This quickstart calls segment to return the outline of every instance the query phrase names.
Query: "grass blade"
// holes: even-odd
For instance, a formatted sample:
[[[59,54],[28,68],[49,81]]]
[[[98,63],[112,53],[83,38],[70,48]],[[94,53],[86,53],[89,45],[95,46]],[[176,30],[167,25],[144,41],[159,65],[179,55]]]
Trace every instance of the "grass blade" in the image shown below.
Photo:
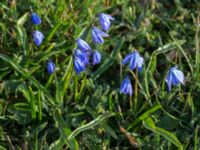
[[[90,122],[80,127],[79,127],[76,129],[69,135],[68,140],[70,140],[77,136],[79,133],[89,129],[93,128],[98,125],[106,119],[115,115],[115,113],[105,113],[107,114],[103,114],[97,117],[97,118]]]
[[[195,129],[194,140],[194,150],[199,150],[197,149],[199,144],[198,139],[198,135],[199,125],[197,125]]]
[[[120,40],[119,44],[116,46],[112,53],[110,58],[106,59],[104,63],[90,76],[95,80],[102,74],[110,67],[111,67],[113,63],[115,60],[115,58],[120,50],[124,42],[124,38],[121,39],[123,40]]]
[[[61,113],[59,109],[57,110],[56,110],[54,114],[54,119],[56,123],[57,121],[58,125],[58,126],[60,133],[65,140],[65,141],[70,148],[72,150],[79,150],[78,142],[77,142],[75,138],[68,139],[69,135],[72,133],[70,129],[67,127],[66,128],[66,124],[61,115]]]
[[[35,119],[36,119],[36,110],[35,97],[33,93],[32,89],[29,85],[29,89],[28,87],[29,91],[28,90],[30,102],[31,108],[32,118]]]
[[[137,118],[134,122],[129,125],[127,130],[129,130],[135,126],[140,122],[149,117],[150,114],[160,109],[162,107],[159,105],[157,105],[153,107],[152,108],[145,112]]]
[[[162,136],[175,145],[181,150],[183,149],[183,146],[182,145],[175,135],[166,130],[155,126],[155,125],[152,119],[151,118],[147,118],[147,119],[143,121],[143,125],[146,126],[144,127]]]

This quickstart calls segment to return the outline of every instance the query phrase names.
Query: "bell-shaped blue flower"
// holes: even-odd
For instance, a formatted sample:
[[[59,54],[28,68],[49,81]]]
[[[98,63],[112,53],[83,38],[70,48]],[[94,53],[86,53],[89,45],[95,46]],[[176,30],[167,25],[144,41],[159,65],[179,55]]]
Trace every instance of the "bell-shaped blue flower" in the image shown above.
[[[47,69],[48,74],[52,74],[53,73],[55,69],[55,65],[53,61],[51,60],[50,59],[47,63],[46,67]]]
[[[32,13],[31,15],[31,19],[33,24],[37,25],[41,23],[41,19],[36,13]]]
[[[166,79],[166,82],[168,86],[168,90],[171,91],[171,86],[174,85],[176,86],[180,83],[184,85],[184,76],[183,72],[177,69],[177,66],[173,67],[172,66],[168,72]]]
[[[110,20],[114,20],[115,19],[111,16],[107,14],[103,13],[102,12],[99,16],[99,17],[100,24],[102,28],[106,33],[109,29],[111,24],[110,21]]]
[[[43,33],[37,30],[33,32],[33,40],[36,46],[37,46],[41,45],[42,41],[43,41],[44,37]]]
[[[79,50],[80,49],[76,49],[74,52],[74,56],[79,58],[85,65],[88,65],[89,63],[89,57],[87,53],[87,52]]]
[[[131,82],[127,76],[122,82],[120,88],[120,92],[124,94],[129,94],[131,96],[133,92]]]
[[[142,70],[142,66],[144,62],[143,56],[142,58],[139,53],[135,50],[135,51],[127,55],[122,62],[122,64],[126,64],[129,63],[129,67],[132,71],[133,70],[136,68],[140,71]]]
[[[85,65],[83,61],[82,63],[82,61],[79,57],[75,57],[74,62],[74,68],[77,74],[81,73],[81,72],[86,70],[86,65]]]
[[[79,38],[76,40],[79,50],[80,49],[84,51],[90,51],[91,49],[91,48],[87,42]]]
[[[95,65],[100,63],[101,59],[101,55],[96,49],[92,55],[92,64]]]
[[[104,42],[103,37],[109,37],[109,35],[98,28],[97,27],[93,27],[92,30],[92,38],[95,44],[96,43],[103,44]]]

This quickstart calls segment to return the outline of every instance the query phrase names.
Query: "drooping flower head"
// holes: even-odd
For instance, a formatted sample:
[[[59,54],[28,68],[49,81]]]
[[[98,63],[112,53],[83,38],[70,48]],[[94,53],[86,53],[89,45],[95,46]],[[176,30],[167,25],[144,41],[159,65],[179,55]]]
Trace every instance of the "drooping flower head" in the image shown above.
[[[41,45],[42,41],[43,41],[44,37],[43,33],[37,30],[33,32],[32,37],[33,35],[33,40],[36,46],[37,46]]]
[[[86,70],[86,66],[79,57],[75,57],[74,60],[74,68],[77,74],[80,74],[81,72]]]
[[[91,48],[87,42],[79,38],[76,40],[79,50],[80,49],[84,51],[90,51],[91,49]]]
[[[139,53],[135,50],[135,51],[127,55],[122,62],[123,65],[129,63],[129,67],[132,71],[133,70],[136,68],[140,71],[142,70],[142,66],[144,62],[143,56],[142,58]]]
[[[100,63],[101,59],[101,55],[96,49],[92,55],[92,64],[95,65]]]
[[[183,72],[177,69],[177,66],[173,67],[171,67],[168,72],[166,79],[167,80],[165,80],[168,86],[168,90],[171,91],[171,86],[174,85],[176,86],[180,83],[184,85],[184,76]]]
[[[80,49],[76,49],[74,52],[74,56],[79,58],[81,61],[82,62],[86,65],[90,64],[89,63],[89,57],[87,53],[87,52],[79,50]]]
[[[109,35],[98,28],[97,27],[93,27],[92,30],[92,38],[94,42],[94,43],[98,44],[96,43],[103,44],[104,42],[103,37],[109,37]]]
[[[37,25],[41,23],[41,19],[36,13],[32,13],[31,15],[31,19],[33,24]]]
[[[100,15],[99,13],[99,18],[100,24],[103,30],[106,32],[109,30],[110,26],[111,25],[110,20],[114,20],[115,19],[111,16],[107,14],[103,13],[101,13]]]
[[[55,65],[53,61],[51,60],[50,59],[47,63],[46,67],[47,69],[48,74],[52,74],[53,73],[55,69]]]
[[[127,76],[122,82],[120,88],[120,92],[124,94],[129,94],[131,96],[133,92],[131,82]]]

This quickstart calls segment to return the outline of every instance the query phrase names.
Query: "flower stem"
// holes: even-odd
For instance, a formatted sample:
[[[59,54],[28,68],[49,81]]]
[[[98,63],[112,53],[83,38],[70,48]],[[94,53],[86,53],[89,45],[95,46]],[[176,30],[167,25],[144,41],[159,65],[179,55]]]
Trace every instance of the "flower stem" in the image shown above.
[[[137,87],[138,83],[138,69],[136,69],[135,76],[135,86],[134,90],[135,88],[134,92],[135,96],[134,94],[134,111],[136,111],[137,107],[138,91],[138,85]]]

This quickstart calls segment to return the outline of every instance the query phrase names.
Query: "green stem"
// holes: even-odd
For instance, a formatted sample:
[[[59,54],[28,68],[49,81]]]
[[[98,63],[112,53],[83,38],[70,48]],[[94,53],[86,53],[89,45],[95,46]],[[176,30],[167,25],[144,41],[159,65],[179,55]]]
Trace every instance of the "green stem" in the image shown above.
[[[135,75],[136,73],[135,78],[135,84],[134,95],[135,93],[134,102],[134,111],[136,111],[137,107],[138,93],[138,69],[136,69]]]

